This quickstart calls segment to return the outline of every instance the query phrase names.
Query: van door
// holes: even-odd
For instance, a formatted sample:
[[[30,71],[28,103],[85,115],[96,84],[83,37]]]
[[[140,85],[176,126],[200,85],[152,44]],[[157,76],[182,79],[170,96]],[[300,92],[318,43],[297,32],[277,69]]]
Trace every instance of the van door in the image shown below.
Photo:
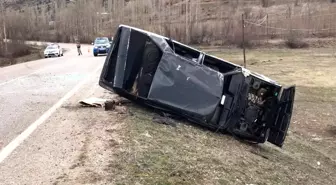
[[[209,68],[199,64],[198,63],[180,56],[173,53],[164,53],[162,58],[156,71],[151,86],[148,97],[148,99],[171,108],[172,109],[185,115],[192,115],[192,117],[201,122],[207,123],[213,116],[218,105],[220,104],[223,92],[224,79],[222,74]]]
[[[295,93],[295,86],[291,86],[291,87],[284,89],[281,96],[280,100],[278,104],[277,112],[275,120],[274,125],[271,125],[270,129],[270,133],[268,139],[269,142],[277,146],[282,147],[287,134],[287,133],[290,123],[292,115],[294,101]]]

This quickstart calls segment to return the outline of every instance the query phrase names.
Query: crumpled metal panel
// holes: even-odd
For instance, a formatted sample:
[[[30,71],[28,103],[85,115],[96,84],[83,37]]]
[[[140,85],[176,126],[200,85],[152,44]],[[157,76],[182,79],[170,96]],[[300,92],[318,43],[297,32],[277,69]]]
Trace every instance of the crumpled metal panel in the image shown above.
[[[154,77],[149,94],[148,99],[182,110],[204,119],[204,121],[211,119],[217,106],[220,104],[223,88],[223,76],[213,70],[186,59],[179,57],[172,53],[164,53]]]
[[[131,29],[126,28],[125,27],[121,33],[121,37],[120,40],[118,56],[117,57],[117,61],[116,65],[114,83],[114,87],[123,88],[124,82],[125,70],[127,63],[125,62],[127,59],[129,43],[130,41]]]

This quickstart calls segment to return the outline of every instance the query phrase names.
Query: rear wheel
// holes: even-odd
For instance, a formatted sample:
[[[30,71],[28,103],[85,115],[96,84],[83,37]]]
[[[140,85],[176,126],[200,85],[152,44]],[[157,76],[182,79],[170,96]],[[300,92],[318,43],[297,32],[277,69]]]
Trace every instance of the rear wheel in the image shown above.
[[[139,79],[138,78],[138,83],[139,91],[138,89],[139,95],[139,96],[146,97],[147,97],[155,72],[161,57],[161,52],[160,50],[154,43],[150,42],[145,47],[142,62],[142,67]]]
[[[94,53],[95,58],[97,56],[99,55],[96,53]]]
[[[155,44],[151,42],[152,43],[148,43],[145,48],[143,58],[143,74],[152,73],[154,73],[159,62],[161,57],[161,54],[159,49]]]

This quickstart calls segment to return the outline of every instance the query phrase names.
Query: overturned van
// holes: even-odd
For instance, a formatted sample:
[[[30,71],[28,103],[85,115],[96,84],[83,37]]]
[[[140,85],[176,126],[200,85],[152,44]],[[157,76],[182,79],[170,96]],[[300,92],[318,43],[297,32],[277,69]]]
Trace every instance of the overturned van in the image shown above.
[[[122,96],[140,103],[168,113],[178,115],[212,130],[230,133],[242,139],[259,143],[269,142],[277,146],[282,147],[290,124],[295,94],[295,86],[284,88],[271,79],[219,58],[207,54],[168,38],[130,26],[120,25],[115,35],[111,49],[107,57],[98,83],[105,89],[113,91]]]

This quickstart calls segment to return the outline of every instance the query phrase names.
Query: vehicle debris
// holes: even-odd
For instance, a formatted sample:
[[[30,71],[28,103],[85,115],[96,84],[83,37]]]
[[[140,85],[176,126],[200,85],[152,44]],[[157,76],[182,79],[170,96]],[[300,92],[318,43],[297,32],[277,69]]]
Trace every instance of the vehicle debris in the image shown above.
[[[122,106],[123,105],[131,103],[131,101],[120,97],[120,98],[117,97],[111,100],[104,99],[100,98],[93,97],[89,98],[79,101],[80,104],[85,107],[99,107],[103,108],[107,111],[110,110],[114,110],[119,113],[126,113],[127,111],[126,107]]]
[[[171,126],[175,127],[177,126],[175,122],[171,119],[169,117],[159,116],[161,115],[157,115],[153,117],[153,121],[158,123]]]
[[[206,127],[212,130],[229,133],[245,140],[260,143],[269,142],[279,147],[283,146],[291,120],[295,93],[295,86],[284,88],[276,82],[262,75],[250,71],[240,66],[208,54],[166,37],[140,29],[124,25],[120,25],[116,33],[110,50],[106,59],[99,81],[100,86],[117,94],[140,104],[154,108],[160,111],[180,116],[190,121]]]
[[[115,106],[114,111],[118,113],[119,114],[127,114],[128,112],[128,111],[127,107],[123,106]]]
[[[98,98],[94,97],[90,97],[92,98],[85,99],[78,102],[83,106],[96,107],[100,107],[104,108],[105,107],[105,103],[108,101],[105,99]]]
[[[152,137],[146,130],[146,133],[142,134],[144,136],[149,138],[153,138]]]

